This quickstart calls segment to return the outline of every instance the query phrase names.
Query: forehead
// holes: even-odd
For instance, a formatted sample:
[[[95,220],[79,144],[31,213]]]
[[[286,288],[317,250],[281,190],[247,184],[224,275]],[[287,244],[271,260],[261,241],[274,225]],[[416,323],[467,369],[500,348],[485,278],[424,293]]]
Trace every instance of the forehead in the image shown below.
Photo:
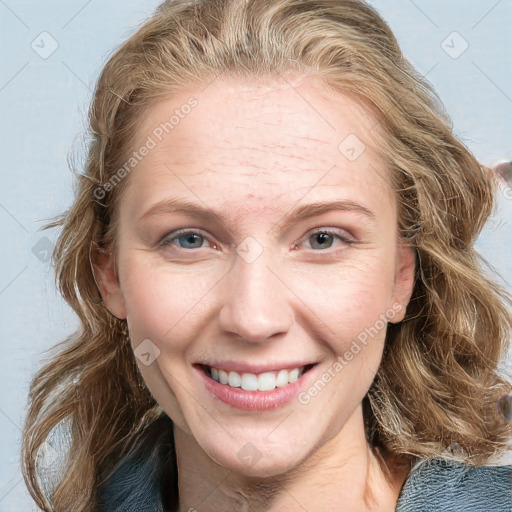
[[[166,194],[166,186],[178,187],[189,196],[214,190],[219,192],[219,205],[231,201],[221,192],[226,187],[237,187],[253,196],[273,194],[275,198],[295,192],[302,194],[314,185],[316,189],[338,185],[348,188],[387,188],[389,180],[376,150],[378,123],[370,111],[352,97],[332,90],[313,77],[279,78],[257,81],[223,78],[204,85],[202,89],[191,89],[160,102],[148,111],[138,130],[136,149],[151,141],[151,148],[130,175],[129,188],[136,189],[141,204],[150,198],[159,199]],[[261,202],[260,208],[269,207]]]
[[[218,78],[200,88],[181,93],[157,104],[147,114],[140,124],[140,143],[148,135],[152,135],[160,143],[172,142],[206,152],[213,146],[218,148],[243,149],[242,143],[246,143],[254,149],[269,149],[290,148],[301,155],[323,145],[322,152],[329,148],[337,156],[339,143],[350,135],[357,136],[371,151],[375,145],[377,122],[367,108],[353,97],[335,91],[320,82],[319,78],[302,76],[295,78],[274,78],[252,82],[247,79]]]

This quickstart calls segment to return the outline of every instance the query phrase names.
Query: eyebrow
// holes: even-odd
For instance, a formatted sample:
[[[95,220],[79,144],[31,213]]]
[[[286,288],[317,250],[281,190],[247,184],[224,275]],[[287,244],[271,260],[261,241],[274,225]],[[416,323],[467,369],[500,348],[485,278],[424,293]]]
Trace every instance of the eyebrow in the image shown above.
[[[377,220],[374,212],[364,206],[349,200],[336,200],[334,201],[321,201],[300,206],[286,213],[274,226],[280,225],[281,229],[285,230],[296,223],[334,210],[354,212],[362,214],[372,221]],[[219,224],[223,224],[224,220],[222,215],[206,207],[200,206],[186,199],[176,198],[171,198],[160,201],[154,205],[139,218],[140,221],[148,219],[149,217],[163,215],[169,213],[182,213],[201,221],[215,222]]]

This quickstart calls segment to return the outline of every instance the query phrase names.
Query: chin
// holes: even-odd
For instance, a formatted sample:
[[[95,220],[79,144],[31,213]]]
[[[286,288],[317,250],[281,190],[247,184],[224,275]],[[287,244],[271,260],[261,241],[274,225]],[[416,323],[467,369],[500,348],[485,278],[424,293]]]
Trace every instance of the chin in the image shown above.
[[[226,469],[244,477],[263,478],[284,474],[297,467],[309,454],[311,450],[305,450],[299,454],[296,447],[286,446],[284,440],[278,442],[279,449],[269,443],[265,445],[262,439],[254,444],[249,441],[243,443],[230,441],[213,445],[209,444],[202,447],[204,452],[217,464]],[[258,448],[255,444],[259,446],[264,445],[263,449]]]
[[[284,474],[298,466],[299,462],[290,460],[274,455],[270,457],[264,453],[259,460],[252,465],[250,463],[234,458],[230,455],[224,459],[216,462],[224,468],[238,475],[249,478],[266,478]]]

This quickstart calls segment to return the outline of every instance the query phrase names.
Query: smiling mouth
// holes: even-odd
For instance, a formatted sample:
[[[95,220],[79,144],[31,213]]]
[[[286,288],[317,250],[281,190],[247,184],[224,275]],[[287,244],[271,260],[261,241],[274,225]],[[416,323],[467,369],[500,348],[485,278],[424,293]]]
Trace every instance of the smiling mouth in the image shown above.
[[[234,371],[228,371],[221,368],[216,368],[201,364],[197,365],[208,377],[222,385],[247,391],[271,391],[277,388],[285,387],[295,382],[316,365],[316,363],[290,369],[284,369],[277,371],[270,371],[257,374],[253,373],[241,373]]]

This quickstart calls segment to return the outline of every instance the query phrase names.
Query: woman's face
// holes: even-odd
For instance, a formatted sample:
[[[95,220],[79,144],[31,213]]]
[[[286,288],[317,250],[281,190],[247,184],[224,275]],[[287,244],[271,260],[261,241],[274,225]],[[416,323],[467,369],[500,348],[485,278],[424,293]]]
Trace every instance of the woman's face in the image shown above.
[[[312,78],[258,84],[220,77],[204,88],[158,103],[141,122],[136,147],[136,162],[120,204],[116,275],[110,259],[100,261],[100,287],[107,306],[117,317],[126,318],[138,364],[151,393],[174,422],[215,462],[244,475],[280,474],[301,464],[321,445],[343,433],[348,443],[355,432],[362,434],[361,403],[377,371],[385,340],[386,318],[394,322],[402,320],[412,289],[414,259],[412,250],[397,244],[396,204],[387,172],[373,147],[372,137],[378,129],[376,121],[351,98],[330,92]]]

